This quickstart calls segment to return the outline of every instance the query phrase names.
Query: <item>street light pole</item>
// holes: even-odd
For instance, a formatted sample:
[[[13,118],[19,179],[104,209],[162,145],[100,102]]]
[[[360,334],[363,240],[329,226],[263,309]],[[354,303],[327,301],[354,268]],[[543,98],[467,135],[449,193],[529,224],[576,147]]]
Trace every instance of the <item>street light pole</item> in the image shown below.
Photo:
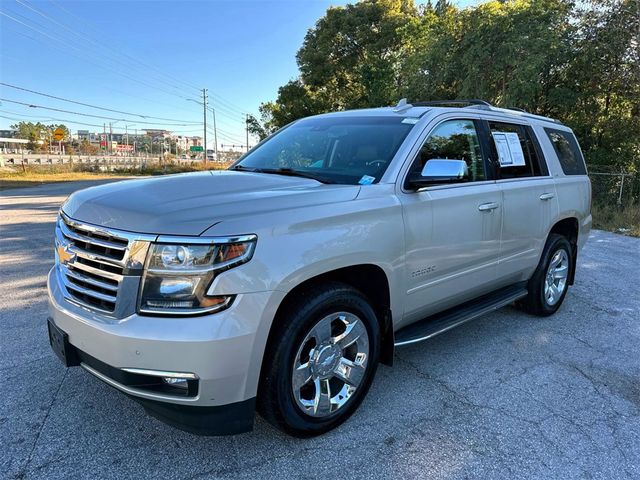
[[[129,147],[128,129],[129,126],[133,126],[136,124],[132,124],[130,125],[125,125],[125,133],[126,149],[126,153],[125,151],[126,156],[130,156],[129,154],[128,145]],[[135,143],[135,140],[134,141]]]
[[[204,129],[204,161],[206,165],[206,163],[208,159],[207,156],[207,89],[203,87],[202,93],[203,91],[203,101]]]
[[[212,106],[211,108],[212,114],[213,115],[214,133],[214,140],[215,144],[214,147],[215,157],[216,161],[218,161],[217,134],[216,115],[215,110]]]

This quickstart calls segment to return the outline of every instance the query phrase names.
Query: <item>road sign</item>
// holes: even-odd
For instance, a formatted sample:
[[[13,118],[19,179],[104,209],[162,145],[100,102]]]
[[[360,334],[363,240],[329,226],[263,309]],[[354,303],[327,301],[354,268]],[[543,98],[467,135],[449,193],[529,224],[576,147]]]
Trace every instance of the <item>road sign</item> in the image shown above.
[[[203,147],[204,146],[190,146],[190,151],[193,152],[202,152],[204,150]]]
[[[56,141],[60,141],[64,139],[65,134],[64,130],[59,127],[53,132],[53,136]]]

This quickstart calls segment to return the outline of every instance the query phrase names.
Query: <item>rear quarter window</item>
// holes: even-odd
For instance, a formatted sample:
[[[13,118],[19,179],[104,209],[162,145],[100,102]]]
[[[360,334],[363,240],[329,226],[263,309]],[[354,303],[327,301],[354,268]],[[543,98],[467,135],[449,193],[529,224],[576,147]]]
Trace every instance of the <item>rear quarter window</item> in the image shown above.
[[[544,128],[546,133],[553,146],[555,152],[559,160],[562,169],[565,175],[586,175],[586,169],[584,160],[575,137],[571,132],[548,128]]]

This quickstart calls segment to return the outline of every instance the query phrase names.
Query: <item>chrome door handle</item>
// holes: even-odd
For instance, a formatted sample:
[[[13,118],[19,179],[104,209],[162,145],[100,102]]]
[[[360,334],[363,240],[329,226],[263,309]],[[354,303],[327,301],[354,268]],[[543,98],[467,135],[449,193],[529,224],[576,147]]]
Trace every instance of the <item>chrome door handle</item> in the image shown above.
[[[553,199],[555,195],[552,193],[542,193],[539,198],[544,201],[548,200]]]
[[[478,210],[481,211],[491,211],[499,207],[499,204],[494,202],[489,202],[491,203],[485,203],[478,206]]]

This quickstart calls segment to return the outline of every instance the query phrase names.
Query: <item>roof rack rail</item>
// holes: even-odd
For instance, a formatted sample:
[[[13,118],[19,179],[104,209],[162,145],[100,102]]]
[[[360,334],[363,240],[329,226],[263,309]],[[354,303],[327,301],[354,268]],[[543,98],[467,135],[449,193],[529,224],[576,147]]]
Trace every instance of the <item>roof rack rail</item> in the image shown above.
[[[457,99],[453,100],[445,100],[427,101],[415,102],[411,104],[414,106],[442,106],[465,105],[482,105],[488,107],[493,106],[488,102],[483,100],[477,99]]]
[[[424,101],[409,103],[406,98],[402,98],[394,108],[394,112],[399,113],[403,113],[413,107],[442,106],[459,106],[463,108],[474,108],[499,112],[501,111],[505,113],[510,112],[518,112],[521,116],[548,121],[558,124],[563,125],[561,121],[547,117],[530,113],[523,109],[516,107],[510,107],[506,108],[496,107],[484,100],[478,99],[464,99],[444,100]]]

